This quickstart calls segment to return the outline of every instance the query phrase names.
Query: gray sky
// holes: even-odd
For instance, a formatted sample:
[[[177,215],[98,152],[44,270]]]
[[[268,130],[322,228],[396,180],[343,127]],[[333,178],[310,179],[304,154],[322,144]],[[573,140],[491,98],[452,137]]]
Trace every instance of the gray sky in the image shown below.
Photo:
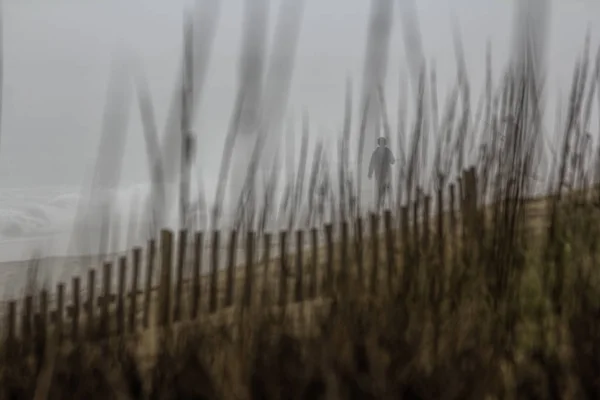
[[[4,50],[5,64],[2,138],[0,156],[0,187],[79,185],[90,173],[95,161],[111,58],[118,51],[133,51],[141,58],[149,79],[159,125],[162,130],[180,58],[181,48],[183,0],[100,0],[4,0]],[[368,20],[369,3],[365,0],[307,0],[290,98],[291,112],[299,118],[302,107],[309,111],[315,134],[331,138],[341,128],[345,79],[351,75],[358,96]],[[498,0],[417,0],[426,58],[437,65],[440,102],[444,100],[444,91],[453,83],[456,70],[450,30],[450,3],[461,25],[469,73],[475,102],[483,84],[486,40],[492,41],[494,66],[496,75],[508,59],[513,2]],[[236,89],[242,0],[224,0],[205,90],[195,129],[200,136],[199,154],[208,182],[214,181]],[[592,0],[553,0],[548,54],[550,111],[554,110],[554,95],[560,86],[566,92],[576,55],[581,51],[586,28],[592,29],[592,49],[597,48],[600,28],[600,3]],[[146,158],[137,108],[133,107],[133,112],[129,127],[123,177],[124,184],[147,180]],[[407,70],[398,19],[396,15],[388,71],[387,95],[390,108],[396,104],[399,72]],[[396,112],[389,110],[392,121]]]

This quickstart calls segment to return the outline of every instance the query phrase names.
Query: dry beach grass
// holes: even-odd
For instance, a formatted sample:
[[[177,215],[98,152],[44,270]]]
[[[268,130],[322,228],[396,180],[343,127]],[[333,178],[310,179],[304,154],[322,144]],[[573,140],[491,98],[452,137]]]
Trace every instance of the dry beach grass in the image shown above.
[[[257,283],[252,307],[242,307],[240,296],[245,279],[245,269],[234,269],[236,296],[232,306],[211,314],[206,306],[208,286],[202,287],[204,309],[197,320],[151,326],[134,334],[63,342],[60,346],[52,334],[38,338],[30,349],[17,341],[1,346],[0,399],[32,398],[41,399],[359,399],[600,399],[600,293],[599,242],[600,210],[597,190],[600,150],[588,157],[582,144],[600,82],[600,56],[592,63],[587,46],[575,67],[566,118],[554,127],[559,133],[554,149],[559,155],[548,162],[547,196],[532,201],[531,176],[538,172],[537,151],[541,144],[538,82],[532,71],[511,70],[492,88],[492,70],[488,64],[486,92],[482,98],[481,113],[472,113],[468,81],[463,74],[440,116],[429,109],[434,102],[425,102],[425,88],[435,84],[422,73],[409,135],[398,127],[396,141],[404,146],[390,204],[394,237],[390,245],[385,235],[368,237],[369,215],[359,199],[360,173],[349,166],[350,112],[346,112],[338,172],[323,162],[317,145],[312,169],[300,161],[299,171],[286,180],[287,205],[275,212],[268,184],[263,201],[252,202],[252,190],[244,193],[234,225],[238,232],[255,232],[259,238],[270,230],[272,219],[291,232],[348,223],[351,251],[344,257],[339,234],[335,239],[335,274],[332,285],[321,287],[316,297],[278,307],[276,299],[262,300],[262,277],[272,284],[272,296],[277,297],[277,273],[264,273],[265,262],[256,262]],[[459,223],[453,225],[449,215],[432,210],[430,223],[412,224],[406,236],[404,216],[429,195],[431,208],[445,210],[450,198],[436,196],[454,184]],[[326,247],[319,246],[318,276],[323,276]],[[359,218],[364,222],[364,240],[356,240]],[[426,138],[433,142],[434,154],[421,150]],[[220,272],[219,293],[224,294],[227,274]],[[281,253],[273,256],[269,270],[277,270]],[[366,111],[361,116],[359,137],[364,135]],[[386,116],[381,113],[382,126],[392,135]],[[380,274],[373,284],[371,272],[378,266]],[[361,261],[366,277],[355,274]],[[290,297],[296,277],[290,274]],[[295,263],[294,254],[287,254],[291,266]],[[218,222],[219,209],[211,216]],[[190,304],[189,291],[183,303]],[[152,300],[160,304],[158,292]]]

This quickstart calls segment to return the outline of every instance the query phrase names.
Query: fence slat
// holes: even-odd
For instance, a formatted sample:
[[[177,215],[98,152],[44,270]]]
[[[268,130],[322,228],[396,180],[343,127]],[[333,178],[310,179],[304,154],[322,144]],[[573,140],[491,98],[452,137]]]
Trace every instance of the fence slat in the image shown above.
[[[73,301],[72,310],[72,333],[71,331],[72,339],[76,341],[79,339],[79,333],[80,311],[80,278],[75,276],[72,280],[72,303]]]
[[[16,340],[16,305],[17,307],[16,301],[11,301],[8,303],[7,322],[7,332],[6,343],[7,349],[11,349],[14,344]]]
[[[326,263],[325,276],[322,282],[322,289],[325,294],[330,294],[333,276],[334,253],[333,232],[333,227],[330,223],[325,225],[326,247]]]
[[[119,270],[118,287],[117,302],[116,319],[117,331],[118,335],[122,335],[125,331],[125,301],[126,281],[127,259],[124,255],[119,258]]]
[[[445,225],[444,202],[444,188],[440,187],[437,191],[437,233],[438,255],[440,266],[442,278],[443,285],[447,284],[446,273],[446,238]]]
[[[364,278],[364,224],[363,220],[360,216],[356,221],[355,246],[356,252],[357,274],[357,278],[358,286],[362,291],[364,284],[363,286]]]
[[[304,275],[303,266],[303,256],[304,238],[302,229],[296,232],[296,269],[295,292],[295,301],[299,302],[303,301],[303,273]]]
[[[33,336],[32,334],[33,296],[29,295],[25,297],[24,302],[23,316],[22,325],[22,338],[25,351],[27,352],[29,351]]]
[[[270,259],[271,255],[272,235],[266,231],[263,236],[263,246],[264,250],[263,253],[264,265],[263,269],[261,301],[261,306],[265,306],[271,302],[271,286],[270,267],[271,261]]]
[[[42,316],[41,308],[41,301],[38,305],[38,312],[34,311],[33,322],[33,338],[32,347],[35,354],[40,354],[44,351],[44,347],[46,343],[46,329],[45,322],[46,318]]]
[[[468,170],[464,169],[462,173],[462,178],[461,182],[462,188],[461,190],[462,194],[461,222],[462,250],[463,265],[469,265],[473,249],[467,249],[466,244],[472,233],[472,215],[470,186]]]
[[[465,241],[466,230],[467,232],[466,226],[468,219],[466,211],[465,192],[465,182],[463,178],[465,174],[464,170],[462,176],[458,178],[458,203],[460,223],[460,236],[463,244]]]
[[[430,235],[431,227],[431,196],[427,194],[424,198],[423,211],[423,249],[425,254],[429,254],[430,250],[430,243],[431,233]]]
[[[469,216],[469,232],[470,238],[477,238],[484,241],[482,229],[481,228],[482,226],[479,220],[478,200],[477,177],[476,170],[474,167],[470,167],[466,172],[467,182],[466,188],[468,193],[467,200],[468,204],[467,204]],[[469,250],[471,250],[468,256],[471,263],[477,262],[479,258],[478,247],[476,246]]]
[[[384,212],[385,241],[386,247],[387,278],[388,284],[388,288],[391,292],[394,286],[396,277],[395,265],[396,267],[395,256],[395,243],[394,238],[392,214],[389,209]]]
[[[140,268],[141,260],[141,256],[142,248],[137,247],[132,250],[132,255],[133,259],[132,261],[133,267],[132,276],[130,297],[129,308],[129,332],[134,333],[136,330],[137,315],[138,293],[138,285]]]
[[[184,270],[186,258],[187,238],[187,230],[183,229],[179,231],[178,239],[177,254],[177,272],[174,305],[174,315],[173,317],[174,321],[179,321],[182,316],[182,302],[183,290]]]
[[[210,290],[209,299],[209,312],[212,313],[216,312],[218,304],[217,300],[218,290],[219,257],[219,252],[220,232],[214,229],[213,234],[211,252]]]
[[[101,328],[100,330],[103,337],[107,336],[109,332],[109,311],[111,292],[111,283],[112,267],[112,263],[108,262],[104,264],[103,275],[103,295],[100,297],[101,301],[101,322],[100,324]]]
[[[64,305],[64,297],[65,287],[63,283],[59,283],[57,287],[57,297],[56,320],[55,327],[56,331],[57,339],[59,343],[63,340],[63,327]]]
[[[224,304],[225,307],[231,307],[233,304],[233,300],[235,293],[235,260],[237,244],[237,232],[234,228],[230,234],[229,246],[228,248],[227,265],[226,288],[226,292]]]
[[[452,274],[456,270],[458,262],[458,236],[456,210],[456,191],[454,183],[449,185],[450,196],[449,201],[449,217],[450,231],[451,241],[450,246],[452,250]]]
[[[150,239],[148,243],[146,266],[147,273],[144,294],[143,317],[143,327],[148,329],[149,325],[150,315],[150,310],[152,291],[152,285],[154,273],[155,260],[156,252],[156,243],[154,239]]]
[[[48,293],[46,289],[43,289],[40,294],[40,312],[39,310],[40,318],[40,327],[42,331],[40,333],[40,337],[45,338],[48,332]]]
[[[342,221],[341,224],[341,258],[340,256],[341,263],[338,269],[339,276],[339,280],[343,288],[345,289],[347,284],[347,274],[348,270],[349,250],[348,248],[349,244],[349,230],[347,221]]]
[[[475,167],[470,167],[468,171],[468,172],[470,179],[471,202],[472,202],[471,206],[476,210],[478,208],[479,204],[479,195],[477,177],[477,171]]]
[[[201,275],[203,251],[203,246],[204,240],[202,232],[196,232],[194,239],[193,273],[193,275],[191,305],[191,318],[196,319],[199,314],[199,306],[201,303]]]
[[[318,230],[315,228],[311,228],[311,263],[310,267],[309,288],[309,297],[313,300],[316,296],[318,284],[317,272],[319,255],[318,254]]]
[[[159,287],[159,303],[157,308],[159,309],[159,326],[165,327],[170,324],[171,310],[171,281],[172,259],[173,233],[168,230],[161,230],[160,246],[161,256],[161,277]]]
[[[254,275],[254,263],[255,241],[255,232],[248,232],[246,237],[245,256],[245,273],[243,301],[244,306],[248,308],[252,306],[253,291]]]
[[[401,237],[402,243],[402,260],[403,258],[402,267],[402,276],[401,280],[402,284],[402,289],[403,293],[406,293],[412,269],[411,259],[412,253],[410,237],[410,220],[409,205],[401,206]]]
[[[420,201],[420,195],[418,190],[417,193],[416,198],[413,204],[413,218],[412,229],[413,245],[412,243],[414,265],[417,267],[420,265],[420,234],[419,223]]]
[[[371,286],[371,293],[375,294],[378,288],[378,282],[379,276],[378,272],[379,266],[379,257],[378,220],[378,215],[375,213],[371,213],[370,216],[371,223],[370,226],[371,230],[370,234],[371,238],[371,252],[372,260],[370,282]]]
[[[89,338],[93,337],[95,333],[95,317],[94,313],[95,305],[95,270],[91,268],[88,272],[88,297],[86,306],[87,318],[87,334]]]
[[[287,271],[287,231],[281,231],[279,237],[280,235],[280,255],[279,284],[279,305],[282,306],[286,305],[288,295],[287,290],[287,280],[288,276]]]
[[[469,205],[472,210],[472,224],[473,234],[482,239],[485,232],[484,228],[484,223],[482,220],[482,214],[479,209],[479,205],[480,201],[479,196],[479,191],[477,177],[477,172],[475,167],[470,167],[468,171],[469,183],[470,201],[470,205]]]

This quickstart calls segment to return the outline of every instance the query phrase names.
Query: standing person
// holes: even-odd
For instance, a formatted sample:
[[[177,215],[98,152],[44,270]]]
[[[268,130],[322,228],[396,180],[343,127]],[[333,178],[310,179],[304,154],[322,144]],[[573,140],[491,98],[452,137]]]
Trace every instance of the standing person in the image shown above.
[[[395,164],[395,159],[390,149],[386,145],[386,140],[383,136],[377,140],[378,146],[372,155],[369,166],[368,178],[370,179],[375,171],[376,188],[377,192],[377,208],[381,206],[385,194],[389,191],[391,178],[391,165]]]

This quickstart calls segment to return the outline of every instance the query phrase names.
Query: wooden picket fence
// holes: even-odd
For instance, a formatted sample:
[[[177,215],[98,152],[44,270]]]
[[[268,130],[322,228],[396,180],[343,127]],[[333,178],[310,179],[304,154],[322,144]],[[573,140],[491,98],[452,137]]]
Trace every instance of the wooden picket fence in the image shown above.
[[[328,296],[336,275],[352,276],[359,282],[367,282],[372,295],[379,293],[378,286],[388,281],[406,261],[397,249],[431,247],[434,242],[444,244],[433,250],[444,260],[456,259],[456,255],[448,255],[448,249],[456,248],[460,235],[476,228],[475,213],[478,209],[476,169],[470,168],[457,182],[437,191],[434,197],[427,195],[395,211],[385,210],[382,215],[371,214],[367,220],[343,221],[336,227],[327,223],[322,230],[314,228],[307,231],[281,232],[277,235],[247,232],[242,239],[235,230],[224,237],[221,231],[188,233],[180,230],[176,241],[172,231],[163,230],[158,241],[150,240],[146,249],[134,248],[129,257],[121,256],[117,262],[105,262],[100,270],[90,269],[87,276],[72,277],[69,294],[66,282],[58,283],[54,294],[47,290],[7,303],[4,333],[6,342],[27,345],[53,332],[59,340],[75,340],[95,339],[142,332],[155,326],[163,326],[182,321],[196,320],[205,315],[211,315],[228,308],[279,307]],[[243,243],[243,263],[237,261],[238,243]],[[223,253],[220,242],[225,239],[228,249]],[[225,256],[225,268],[221,268],[221,255]],[[211,243],[205,255],[205,241]],[[117,286],[114,292],[113,285],[115,272]],[[432,199],[438,209],[432,211]],[[209,272],[203,274],[207,263]],[[140,278],[145,271],[143,283]]]

